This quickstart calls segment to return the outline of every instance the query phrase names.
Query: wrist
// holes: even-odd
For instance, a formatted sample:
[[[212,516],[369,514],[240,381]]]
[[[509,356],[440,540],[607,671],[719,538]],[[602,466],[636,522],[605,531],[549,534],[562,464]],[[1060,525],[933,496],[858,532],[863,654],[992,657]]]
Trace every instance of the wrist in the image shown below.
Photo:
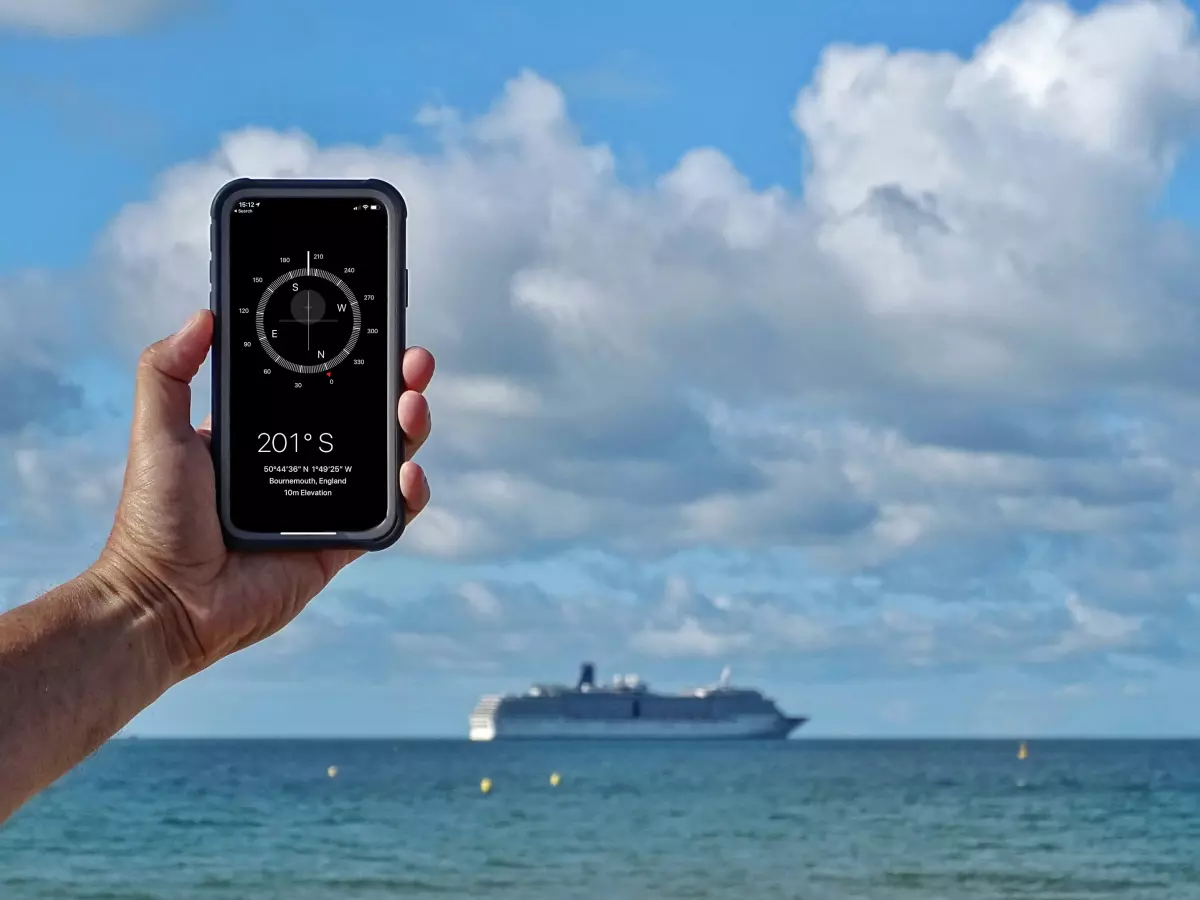
[[[127,561],[120,555],[107,550],[79,578],[90,583],[102,599],[100,605],[106,614],[121,618],[137,652],[141,653],[158,678],[164,681],[163,690],[197,671],[196,658],[184,636],[191,633],[182,605],[171,589],[160,580]]]
[[[173,682],[172,667],[158,623],[130,600],[130,589],[118,574],[93,566],[79,576],[0,616],[0,823],[31,796],[49,784],[92,752],[166,691]]]

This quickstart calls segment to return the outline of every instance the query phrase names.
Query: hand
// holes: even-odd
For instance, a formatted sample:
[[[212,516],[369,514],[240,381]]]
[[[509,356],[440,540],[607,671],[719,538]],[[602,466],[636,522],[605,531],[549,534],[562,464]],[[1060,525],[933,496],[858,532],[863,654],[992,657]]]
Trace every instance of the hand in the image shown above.
[[[139,360],[132,431],[121,499],[107,544],[90,573],[137,607],[135,613],[153,616],[161,627],[175,680],[198,672],[224,656],[264,639],[289,623],[338,572],[365,551],[347,549],[237,553],[226,549],[218,518],[209,424],[194,429],[190,421],[190,384],[207,355],[213,336],[213,317],[206,311],[196,314],[179,332],[148,347]],[[426,506],[430,493],[424,473],[411,458],[430,434],[430,416],[423,392],[433,376],[434,360],[428,352],[416,347],[405,352],[402,368],[405,387],[396,411],[405,437],[404,460],[398,475],[409,522]]]

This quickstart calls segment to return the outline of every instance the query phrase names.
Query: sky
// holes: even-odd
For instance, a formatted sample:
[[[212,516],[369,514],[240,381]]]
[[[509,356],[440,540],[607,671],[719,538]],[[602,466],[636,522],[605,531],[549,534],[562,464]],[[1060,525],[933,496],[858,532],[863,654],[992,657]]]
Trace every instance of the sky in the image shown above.
[[[231,177],[382,177],[409,202],[410,335],[439,359],[430,399],[435,432],[421,454],[435,499],[396,547],[351,566],[286,631],[176,687],[133,722],[139,735],[462,735],[478,695],[574,677],[581,660],[673,690],[714,681],[724,667],[810,721],[796,736],[1200,736],[1194,698],[1200,693],[1200,306],[1200,169],[1193,149],[1200,117],[1200,42],[1194,10],[1176,0],[1075,3],[926,0],[755,4],[753,15],[718,2],[572,4],[294,0],[289,6],[225,0],[0,0],[0,162],[7,214],[0,226],[0,506],[0,608],[27,601],[92,562],[107,535],[121,479],[136,354],[207,303],[208,207],[214,192]],[[193,398],[197,421],[208,408],[206,368]]]

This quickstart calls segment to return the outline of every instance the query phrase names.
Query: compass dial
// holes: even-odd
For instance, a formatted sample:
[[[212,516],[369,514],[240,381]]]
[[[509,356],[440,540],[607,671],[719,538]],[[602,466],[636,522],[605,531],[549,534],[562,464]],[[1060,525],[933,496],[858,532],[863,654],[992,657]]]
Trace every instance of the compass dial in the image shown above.
[[[328,271],[314,268],[298,268],[281,275],[266,288],[258,304],[256,320],[257,337],[267,355],[279,365],[298,374],[314,374],[331,370],[349,357],[359,338],[361,327],[360,303],[346,283]]]

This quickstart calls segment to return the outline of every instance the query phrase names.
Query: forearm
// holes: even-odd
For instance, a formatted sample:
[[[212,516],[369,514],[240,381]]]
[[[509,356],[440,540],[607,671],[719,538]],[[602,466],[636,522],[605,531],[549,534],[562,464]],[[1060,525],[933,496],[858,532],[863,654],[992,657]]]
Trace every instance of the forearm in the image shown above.
[[[173,678],[159,623],[133,595],[133,586],[109,575],[92,570],[29,603],[0,616],[0,823],[22,804],[90,754],[169,687]]]

